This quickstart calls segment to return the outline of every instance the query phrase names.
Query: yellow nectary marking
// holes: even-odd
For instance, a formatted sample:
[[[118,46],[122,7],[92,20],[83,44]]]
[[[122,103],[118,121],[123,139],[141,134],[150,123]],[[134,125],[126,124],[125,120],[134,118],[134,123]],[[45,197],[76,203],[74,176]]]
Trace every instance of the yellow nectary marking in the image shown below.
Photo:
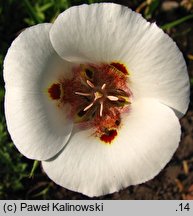
[[[122,64],[118,62],[112,62],[110,65],[114,67],[118,70],[122,72],[123,74],[128,75],[129,75],[129,74],[124,64]]]

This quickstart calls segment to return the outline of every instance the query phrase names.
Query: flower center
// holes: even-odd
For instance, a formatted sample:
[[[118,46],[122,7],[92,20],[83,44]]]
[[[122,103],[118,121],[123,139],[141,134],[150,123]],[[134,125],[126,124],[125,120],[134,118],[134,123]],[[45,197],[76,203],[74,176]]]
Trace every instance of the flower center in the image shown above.
[[[101,86],[98,87],[93,84],[90,80],[86,80],[86,82],[91,89],[92,90],[87,93],[79,92],[75,92],[75,94],[82,96],[88,97],[92,97],[92,102],[82,110],[85,111],[86,111],[92,107],[97,105],[97,102],[100,106],[100,111],[99,113],[101,118],[103,115],[104,103],[106,100],[115,101],[119,101],[119,97],[112,95],[108,95],[108,91],[106,91],[106,83],[105,83]]]
[[[106,143],[110,143],[118,134],[118,130],[121,126],[121,114],[129,111],[131,101],[131,92],[128,87],[128,73],[124,65],[119,63],[110,63],[112,64],[90,65],[81,65],[72,70],[73,75],[72,79],[62,79],[59,84],[60,90],[56,90],[56,84],[54,84],[50,87],[48,91],[50,94],[55,96],[55,97],[51,99],[58,99],[55,94],[60,91],[60,97],[59,102],[60,106],[61,106],[67,103],[71,105],[71,113],[70,118],[72,118],[75,123],[81,127],[95,128],[94,135],[100,138],[100,140]]]

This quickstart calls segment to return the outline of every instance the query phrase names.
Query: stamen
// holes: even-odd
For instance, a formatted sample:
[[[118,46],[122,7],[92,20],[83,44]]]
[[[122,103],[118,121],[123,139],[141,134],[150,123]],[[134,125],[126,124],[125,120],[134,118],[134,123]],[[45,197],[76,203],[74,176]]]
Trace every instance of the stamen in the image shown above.
[[[103,111],[103,101],[100,101],[100,117],[102,117]]]
[[[93,83],[88,80],[86,81],[88,85],[92,88],[94,88],[95,87]]]
[[[75,94],[83,96],[91,96],[91,94],[89,93],[76,92],[75,93]]]
[[[83,111],[86,111],[92,107],[94,103],[92,102],[91,104],[86,107],[85,107]]]
[[[107,96],[108,99],[112,101],[118,101],[120,99],[118,97],[114,96]]]
[[[105,89],[106,85],[105,83],[104,83],[101,88],[103,91]]]

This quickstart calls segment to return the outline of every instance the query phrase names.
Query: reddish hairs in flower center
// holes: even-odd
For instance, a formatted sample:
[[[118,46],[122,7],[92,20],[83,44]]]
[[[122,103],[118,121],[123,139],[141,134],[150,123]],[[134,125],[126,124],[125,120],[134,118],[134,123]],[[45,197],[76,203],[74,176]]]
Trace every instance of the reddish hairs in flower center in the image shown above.
[[[116,138],[118,134],[118,130],[121,126],[121,114],[129,111],[131,92],[128,87],[127,82],[128,76],[127,78],[128,73],[125,66],[123,64],[115,63],[105,64],[96,65],[92,64],[84,65],[80,65],[72,70],[73,75],[71,79],[66,79],[64,78],[60,80],[60,85],[63,93],[60,99],[60,104],[65,104],[67,103],[71,105],[71,111],[70,118],[72,118],[76,125],[82,128],[94,128],[95,133],[94,131],[93,135],[100,138],[104,143],[110,143]],[[49,91],[52,98],[55,99],[59,98],[61,94],[60,88],[58,88],[57,84],[53,84]]]

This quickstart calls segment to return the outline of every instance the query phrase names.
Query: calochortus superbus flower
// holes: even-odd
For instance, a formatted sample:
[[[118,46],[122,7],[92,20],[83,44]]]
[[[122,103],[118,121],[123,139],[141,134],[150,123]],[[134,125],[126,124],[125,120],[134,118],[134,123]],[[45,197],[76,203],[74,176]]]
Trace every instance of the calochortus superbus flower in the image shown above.
[[[189,101],[189,81],[185,63],[181,53],[174,42],[154,23],[147,22],[140,14],[136,13],[125,7],[110,3],[103,3],[73,7],[60,14],[53,24],[40,24],[29,28],[22,32],[15,40],[8,51],[4,64],[4,77],[6,86],[5,109],[8,129],[18,150],[28,158],[42,161],[43,169],[52,180],[63,187],[83,193],[89,196],[98,196],[117,191],[127,186],[142,183],[156,176],[171,158],[179,144],[181,132],[178,118],[182,117],[186,112]]]

